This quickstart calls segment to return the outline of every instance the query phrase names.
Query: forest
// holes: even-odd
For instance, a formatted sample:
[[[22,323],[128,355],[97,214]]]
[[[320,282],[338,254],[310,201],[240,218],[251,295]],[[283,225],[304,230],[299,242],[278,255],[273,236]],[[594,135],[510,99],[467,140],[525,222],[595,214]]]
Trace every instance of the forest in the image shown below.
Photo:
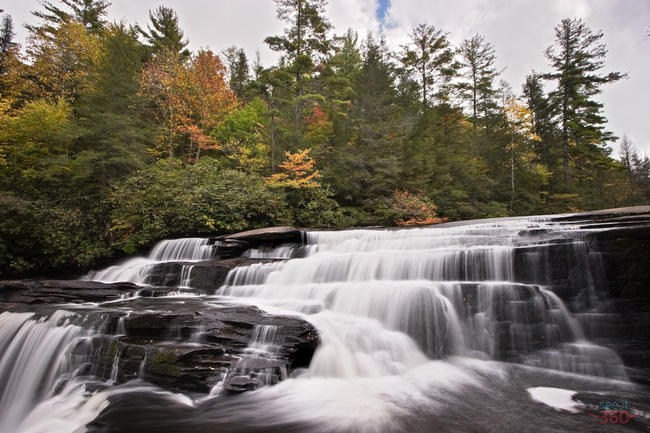
[[[148,23],[108,22],[108,0],[51,0],[32,13],[40,23],[26,26],[30,34],[24,45],[15,41],[13,18],[5,13],[0,30],[0,278],[77,273],[144,249],[163,238],[212,235],[274,225],[320,228],[363,226],[412,226],[452,220],[555,213],[642,204],[650,202],[650,159],[638,153],[629,139],[608,132],[599,93],[625,77],[624,73],[608,71],[603,34],[576,17],[560,21],[544,55],[548,60],[548,71],[531,71],[523,83],[508,84],[501,77],[495,48],[482,34],[470,35],[456,47],[445,30],[423,22],[411,30],[409,43],[391,51],[380,34],[360,35],[351,28],[338,34],[328,20],[325,0],[276,0],[277,16],[285,25],[285,32],[259,41],[277,53],[277,64],[265,67],[255,55],[235,46],[191,51],[175,10],[162,6],[149,11]],[[621,152],[614,156],[608,146],[618,140]]]

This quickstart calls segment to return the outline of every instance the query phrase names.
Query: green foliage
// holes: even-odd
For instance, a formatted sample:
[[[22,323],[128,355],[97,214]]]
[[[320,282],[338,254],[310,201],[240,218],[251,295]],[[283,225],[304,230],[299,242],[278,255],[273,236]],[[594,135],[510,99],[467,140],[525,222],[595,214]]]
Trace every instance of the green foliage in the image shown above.
[[[0,278],[7,278],[32,273],[45,275],[64,270],[71,272],[78,268],[87,266],[109,252],[102,241],[101,234],[93,220],[79,210],[55,204],[51,202],[38,201],[30,202],[13,197],[0,195]]]
[[[236,168],[251,173],[262,175],[270,175],[270,145],[268,141],[269,116],[268,107],[258,96],[247,104],[232,110],[226,115],[222,123],[218,125],[213,134],[215,138],[221,145],[222,149]]]
[[[138,27],[138,31],[145,37],[154,54],[161,55],[168,51],[178,54],[184,59],[189,58],[190,52],[185,48],[190,41],[184,40],[184,33],[179,26],[177,13],[172,9],[164,6],[160,6],[153,11],[149,11],[150,24],[147,31]]]
[[[28,103],[13,115],[4,119],[0,134],[0,140],[3,144],[4,163],[0,168],[0,189],[12,190],[26,197],[38,198],[44,195],[57,196],[56,188],[66,188],[65,184],[69,177],[70,153],[73,140],[78,136],[71,119],[72,111],[70,105],[61,98],[53,103],[40,99]]]
[[[106,23],[105,18],[110,2],[103,0],[59,0],[67,7],[67,11],[54,4],[50,1],[45,0],[40,3],[44,10],[31,12],[34,16],[42,20],[41,25],[24,25],[28,30],[39,37],[52,38],[56,38],[55,34],[60,25],[70,21],[78,21],[82,23],[88,32],[98,34],[102,31]]]
[[[320,188],[314,188],[292,189],[286,191],[287,201],[293,222],[298,227],[328,228],[335,227],[343,227],[342,222],[342,212],[338,203],[334,200],[332,191],[325,187]]]
[[[117,248],[129,252],[164,238],[233,232],[289,222],[283,193],[269,188],[261,177],[234,170],[224,169],[219,162],[206,157],[190,167],[177,162],[160,162],[115,186],[108,199],[113,209],[111,216],[112,230]]]

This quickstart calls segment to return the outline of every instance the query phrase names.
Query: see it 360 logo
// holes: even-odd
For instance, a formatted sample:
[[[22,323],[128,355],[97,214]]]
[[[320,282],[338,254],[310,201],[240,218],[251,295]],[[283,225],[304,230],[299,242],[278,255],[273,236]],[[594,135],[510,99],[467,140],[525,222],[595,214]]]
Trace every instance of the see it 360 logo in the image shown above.
[[[630,408],[627,400],[619,403],[615,401],[600,402],[598,414],[587,412],[590,416],[600,419],[600,424],[627,424],[630,420],[638,415],[637,411],[633,408]]]

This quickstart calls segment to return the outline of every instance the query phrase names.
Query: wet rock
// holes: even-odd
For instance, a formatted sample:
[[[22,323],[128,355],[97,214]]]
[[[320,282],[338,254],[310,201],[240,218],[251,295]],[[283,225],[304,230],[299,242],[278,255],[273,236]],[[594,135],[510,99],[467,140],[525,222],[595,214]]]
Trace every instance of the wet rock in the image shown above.
[[[23,310],[28,307],[33,310],[35,306],[42,305],[72,303],[96,303],[119,299],[123,295],[134,294],[138,289],[137,285],[129,283],[115,283],[111,284],[91,281],[69,280],[17,280],[13,281],[0,281],[0,311],[10,310],[14,311]]]
[[[650,385],[650,206],[635,207],[587,212],[560,217],[553,219],[568,224],[578,224],[581,228],[590,230],[584,240],[594,261],[590,265],[595,274],[593,283],[604,301],[593,307],[597,315],[598,326],[585,326],[588,338],[613,349],[619,354],[626,367],[626,371],[630,379]],[[567,256],[560,254],[548,266],[566,267]],[[566,283],[575,284],[571,279],[570,273],[565,273]],[[554,279],[563,278],[559,273]],[[564,297],[560,290],[560,296]]]
[[[256,246],[264,244],[265,245],[289,243],[298,243],[302,242],[303,236],[303,231],[290,227],[270,227],[266,228],[258,229],[217,237],[213,239],[228,242],[243,242]]]
[[[256,388],[264,383],[256,377],[271,372],[273,384],[298,369],[308,366],[318,343],[317,330],[300,318],[268,315],[254,306],[219,306],[201,311],[195,311],[201,301],[192,302],[188,301],[171,311],[139,312],[126,316],[114,315],[110,329],[117,330],[117,320],[123,323],[124,336],[105,335],[94,337],[96,374],[106,380],[111,377],[119,383],[138,377],[169,390],[176,391],[208,393],[219,382],[227,392],[241,392]],[[246,352],[256,326],[276,326],[282,333],[283,337],[274,348],[272,359],[261,355],[252,357]]]
[[[187,270],[191,265],[191,270],[189,270],[189,286],[194,289],[211,293],[217,290],[220,286],[224,284],[228,272],[238,266],[245,266],[256,263],[263,263],[275,261],[271,259],[231,258],[231,259],[202,261],[200,262],[168,262],[157,264],[153,266],[147,283],[156,286],[164,286],[171,287],[180,285],[184,266]]]
[[[209,240],[215,245],[215,255],[222,259],[238,257],[245,251],[250,248],[263,247],[273,247],[284,244],[303,244],[304,232],[300,230],[290,227],[270,227],[214,237]]]

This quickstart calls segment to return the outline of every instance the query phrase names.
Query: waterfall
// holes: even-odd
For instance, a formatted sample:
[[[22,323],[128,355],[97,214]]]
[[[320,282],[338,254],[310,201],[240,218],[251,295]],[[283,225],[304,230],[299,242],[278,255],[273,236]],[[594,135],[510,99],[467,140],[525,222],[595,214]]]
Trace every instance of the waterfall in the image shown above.
[[[587,338],[604,315],[611,314],[603,288],[600,255],[592,251],[587,234],[590,230],[536,216],[469,224],[395,230],[369,229],[306,232],[303,245],[254,246],[241,255],[249,265],[230,269],[222,286],[212,295],[197,294],[191,288],[214,265],[223,279],[224,267],[198,261],[213,259],[213,245],[200,238],[166,240],[157,244],[146,257],[133,258],[120,265],[89,273],[84,279],[109,282],[124,281],[154,285],[151,268],[171,261],[168,273],[175,273],[175,288],[160,296],[126,297],[97,304],[43,306],[33,312],[0,313],[0,433],[72,433],[96,419],[108,431],[162,431],[172,425],[183,431],[268,431],[268,426],[278,431],[350,432],[458,431],[473,431],[479,421],[495,431],[521,431],[521,424],[510,427],[507,420],[516,415],[542,432],[546,427],[569,431],[589,417],[569,424],[563,414],[557,418],[525,398],[540,389],[565,388],[605,393],[631,389],[622,361],[614,351]],[[316,352],[291,364],[307,340]],[[193,388],[180,388],[191,370]],[[562,395],[576,395],[576,391],[561,389]],[[227,394],[250,391],[235,397]]]
[[[213,256],[213,246],[208,244],[209,239],[203,238],[180,238],[182,239],[164,240],[155,245],[147,257],[138,257],[130,259],[121,264],[97,271],[91,271],[80,279],[85,280],[90,280],[110,283],[115,282],[131,282],[139,284],[148,284],[152,268],[157,264],[166,262],[210,260]],[[189,273],[192,269],[188,269],[185,283],[189,286]]]
[[[49,317],[35,318],[34,313],[15,313],[5,312],[0,315],[0,396],[0,431],[20,431],[19,427],[27,414],[40,402],[54,394],[57,384],[66,379],[85,360],[83,354],[73,352],[80,340],[87,333],[80,327],[70,323],[72,313],[57,311]]]
[[[258,305],[295,311],[313,323],[321,334],[322,341],[310,368],[310,373],[336,376],[398,374],[429,359],[462,356],[511,361],[583,374],[625,378],[622,364],[613,352],[585,341],[581,326],[563,301],[553,290],[548,256],[531,254],[530,248],[560,247],[568,250],[566,267],[579,269],[581,274],[574,278],[571,298],[582,313],[593,303],[594,289],[590,259],[583,239],[575,229],[538,219],[522,218],[467,226],[423,228],[403,230],[357,230],[308,232],[304,257],[276,263],[256,264],[232,270],[217,294],[251,301]],[[515,268],[517,254],[526,258],[526,273]],[[540,234],[532,238],[525,236],[532,230]]]

